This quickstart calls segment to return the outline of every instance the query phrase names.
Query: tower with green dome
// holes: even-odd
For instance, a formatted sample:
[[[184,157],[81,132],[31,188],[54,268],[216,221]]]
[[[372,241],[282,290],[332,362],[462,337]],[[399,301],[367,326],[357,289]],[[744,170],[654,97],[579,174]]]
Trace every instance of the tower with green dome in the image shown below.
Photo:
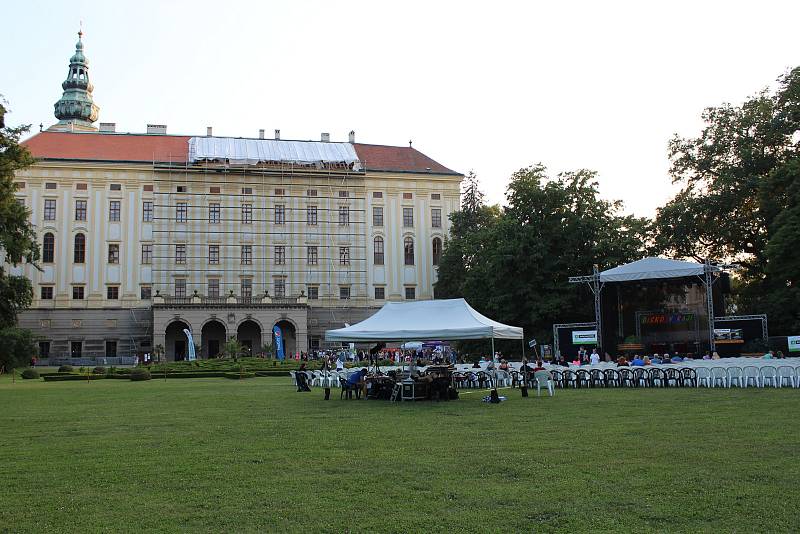
[[[70,59],[69,71],[67,77],[61,85],[64,91],[62,96],[54,105],[54,113],[59,122],[51,127],[50,130],[71,131],[94,131],[98,130],[93,124],[99,117],[99,108],[93,101],[92,95],[93,87],[89,79],[89,63],[83,52],[82,31],[79,31],[74,55]]]

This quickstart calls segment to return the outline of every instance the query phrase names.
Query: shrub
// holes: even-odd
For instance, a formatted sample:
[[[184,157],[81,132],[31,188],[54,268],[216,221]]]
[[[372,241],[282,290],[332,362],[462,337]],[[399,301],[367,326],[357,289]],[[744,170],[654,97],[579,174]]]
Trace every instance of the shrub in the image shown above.
[[[104,375],[89,375],[67,374],[53,374],[41,376],[45,382],[58,381],[75,381],[98,380],[106,378]]]
[[[21,375],[23,379],[36,379],[40,378],[40,376],[38,372],[34,369],[29,368],[22,371]]]
[[[72,373],[74,368],[70,365],[61,365],[58,369],[59,374],[60,373]]]
[[[281,371],[266,370],[262,371],[257,371],[253,374],[260,377],[286,377],[290,376],[288,371]]]
[[[100,366],[93,368],[93,374],[98,374],[105,375],[107,372],[106,368],[101,366]]]
[[[133,381],[143,381],[151,379],[151,373],[146,369],[142,369],[138,368],[132,370],[130,374],[130,379]]]

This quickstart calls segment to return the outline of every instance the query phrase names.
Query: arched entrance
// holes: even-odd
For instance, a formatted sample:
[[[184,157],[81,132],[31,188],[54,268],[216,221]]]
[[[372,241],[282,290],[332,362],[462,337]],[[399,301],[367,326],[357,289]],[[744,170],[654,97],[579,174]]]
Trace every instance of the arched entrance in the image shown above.
[[[290,321],[282,320],[275,324],[280,328],[284,344],[284,350],[286,358],[294,357],[293,356],[297,350],[297,346],[296,331],[294,326]],[[273,344],[274,342],[274,332],[273,334]]]
[[[246,320],[240,324],[237,330],[237,338],[240,343],[246,347],[247,347],[249,355],[259,351],[261,347],[261,328],[254,320]]]
[[[170,323],[165,330],[165,357],[167,361],[179,361],[188,358],[188,342],[186,336],[183,331],[185,329],[191,329],[189,325],[182,321],[178,320]]]
[[[226,332],[225,327],[219,320],[211,320],[204,325],[201,332],[202,348],[202,353],[205,358],[216,358],[222,350],[226,340]]]

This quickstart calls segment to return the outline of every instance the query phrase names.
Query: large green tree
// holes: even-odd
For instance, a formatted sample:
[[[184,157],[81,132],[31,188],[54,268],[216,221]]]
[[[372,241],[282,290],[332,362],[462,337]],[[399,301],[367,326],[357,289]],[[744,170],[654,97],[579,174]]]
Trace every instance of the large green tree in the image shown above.
[[[796,284],[800,273],[793,251],[797,251],[798,192],[800,145],[800,66],[780,77],[775,91],[764,90],[738,106],[727,104],[706,109],[703,115],[705,126],[698,137],[684,138],[676,136],[669,145],[673,182],[683,185],[681,191],[658,212],[655,224],[655,241],[659,252],[678,257],[737,261],[743,267],[737,274],[737,293],[734,297],[737,311],[749,313],[768,312],[772,332],[787,333],[800,330]]]
[[[28,126],[10,127],[5,126],[6,108],[0,102],[0,259],[4,260],[0,265],[0,348],[0,366],[9,369],[24,363],[33,354],[34,348],[30,332],[16,328],[17,313],[31,304],[32,294],[31,283],[26,277],[9,275],[5,269],[6,264],[16,265],[23,261],[34,263],[39,259],[39,248],[36,241],[36,234],[29,221],[29,213],[25,207],[17,202],[14,196],[15,189],[14,182],[15,172],[28,166],[34,162],[28,150],[19,144],[19,137],[28,130]]]
[[[542,164],[518,170],[512,177],[506,193],[507,205],[502,209],[470,204],[465,193],[462,210],[450,216],[453,223],[440,266],[436,292],[437,298],[464,297],[480,311],[500,321],[524,327],[527,336],[551,341],[553,323],[584,320],[593,316],[593,304],[585,289],[568,282],[568,276],[591,273],[593,263],[605,268],[643,257],[646,251],[648,220],[620,214],[623,204],[600,199],[595,173],[587,170],[563,173],[551,178]],[[520,346],[505,344],[506,351],[519,352]],[[476,186],[471,176],[467,181],[467,191]]]

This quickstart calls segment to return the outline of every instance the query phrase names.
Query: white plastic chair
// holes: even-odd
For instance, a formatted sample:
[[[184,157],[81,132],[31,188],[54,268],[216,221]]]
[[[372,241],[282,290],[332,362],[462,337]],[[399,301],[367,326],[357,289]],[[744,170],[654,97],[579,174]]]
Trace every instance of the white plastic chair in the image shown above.
[[[731,387],[735,381],[736,387],[744,387],[743,376],[743,371],[741,367],[734,366],[730,366],[727,370],[728,380],[728,387]]]
[[[728,375],[725,368],[721,367],[714,367],[710,369],[711,373],[711,381],[712,387],[717,387],[720,383],[722,387],[729,387],[728,379]]]
[[[760,374],[758,367],[752,366],[747,366],[743,368],[744,376],[744,387],[750,387],[751,381],[757,387],[761,387]]]
[[[772,387],[779,387],[779,383],[777,377],[777,369],[772,366],[763,366],[760,370],[762,387],[766,387],[768,381]]]
[[[797,376],[796,372],[794,368],[790,366],[779,366],[777,372],[777,379],[779,388],[784,386],[784,382],[788,380],[790,387],[796,387],[797,381]]]
[[[552,378],[548,371],[537,371],[533,374],[535,379],[537,388],[537,396],[540,396],[542,386],[545,387],[551,397],[554,395],[554,386]]]
[[[698,388],[704,385],[707,387],[712,387],[711,382],[711,372],[708,368],[704,367],[696,367],[697,381],[697,386]]]
[[[292,384],[296,387],[297,386],[296,373],[295,371],[290,371],[289,373],[292,380]]]

